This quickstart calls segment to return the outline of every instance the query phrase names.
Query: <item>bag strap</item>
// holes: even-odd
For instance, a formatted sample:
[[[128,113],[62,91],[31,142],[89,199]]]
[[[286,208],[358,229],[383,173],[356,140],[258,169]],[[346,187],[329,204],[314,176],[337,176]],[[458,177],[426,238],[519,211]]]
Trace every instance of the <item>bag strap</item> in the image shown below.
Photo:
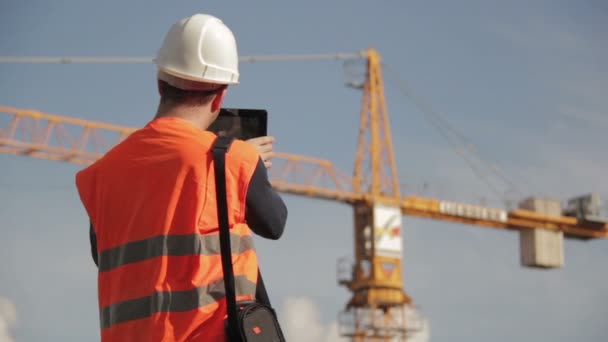
[[[256,297],[259,302],[268,306],[271,307],[271,305],[269,297],[266,290],[260,270],[258,269],[258,279],[256,289]]]
[[[225,174],[225,155],[232,144],[233,138],[225,137],[218,137],[212,148],[214,162],[216,189],[216,197],[218,216],[221,256],[227,305],[228,323],[231,329],[238,327],[237,318],[237,312],[234,277],[232,264],[228,213]]]
[[[220,244],[222,265],[224,276],[228,315],[229,322],[231,326],[237,326],[236,318],[237,314],[236,297],[234,283],[234,277],[232,265],[227,202],[225,174],[225,156],[235,138],[227,137],[218,137],[215,142],[212,148],[215,170],[216,194],[216,198],[218,213],[218,221],[220,228]],[[256,299],[267,306],[271,306],[270,300],[259,268],[258,266],[258,279],[256,289]],[[234,319],[229,318],[233,315]]]

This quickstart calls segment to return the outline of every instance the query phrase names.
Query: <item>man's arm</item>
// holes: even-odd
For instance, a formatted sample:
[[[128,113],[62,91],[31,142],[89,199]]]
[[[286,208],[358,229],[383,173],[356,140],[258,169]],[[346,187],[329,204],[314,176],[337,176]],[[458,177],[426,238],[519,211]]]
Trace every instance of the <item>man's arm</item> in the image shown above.
[[[287,209],[283,201],[279,195],[272,187],[268,178],[267,170],[261,157],[251,178],[247,194],[245,217],[250,227],[254,233],[268,239],[276,240],[280,238],[283,234],[288,214]]]

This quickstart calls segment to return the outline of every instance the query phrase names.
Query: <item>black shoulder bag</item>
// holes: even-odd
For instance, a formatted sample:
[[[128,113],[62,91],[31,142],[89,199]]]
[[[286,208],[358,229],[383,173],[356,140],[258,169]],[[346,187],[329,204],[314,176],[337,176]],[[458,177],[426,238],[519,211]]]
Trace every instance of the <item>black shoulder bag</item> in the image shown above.
[[[225,155],[229,149],[233,139],[226,137],[218,137],[212,148],[215,170],[216,194],[220,235],[221,258],[223,270],[225,287],[228,319],[225,328],[229,342],[286,342],[275,312],[271,305],[258,268],[258,282],[256,292],[256,300],[247,302],[236,302],[235,283],[232,265],[230,237],[226,193],[225,168]]]

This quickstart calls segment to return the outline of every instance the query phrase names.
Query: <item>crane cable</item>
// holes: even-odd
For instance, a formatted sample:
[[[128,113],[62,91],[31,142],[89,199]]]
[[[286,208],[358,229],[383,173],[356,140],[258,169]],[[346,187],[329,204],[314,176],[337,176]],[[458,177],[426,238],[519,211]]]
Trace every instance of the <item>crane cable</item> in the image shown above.
[[[398,87],[403,95],[409,99],[425,116],[425,117],[454,148],[456,152],[479,178],[503,201],[507,201],[504,196],[491,182],[487,176],[487,172],[485,172],[476,166],[473,160],[464,152],[468,152],[492,173],[499,177],[508,187],[516,192],[520,197],[524,197],[518,185],[507,176],[496,163],[492,164],[488,162],[480,155],[476,146],[473,142],[447,122],[439,113],[432,109],[431,105],[413,92],[407,82],[396,73],[394,69],[384,63],[383,66],[386,70],[392,70],[388,74],[394,78]],[[461,145],[465,146],[464,148],[457,146],[460,144],[454,140],[459,140]],[[528,187],[529,182],[525,182]]]
[[[57,57],[49,56],[41,56],[37,57],[25,56],[0,56],[0,63],[31,63],[50,64],[54,63],[61,64],[84,63],[104,63],[113,64],[120,63],[149,64],[154,62],[154,57],[93,57],[61,56]],[[269,55],[260,55],[240,56],[238,61],[251,63],[258,62],[302,61],[337,60],[344,60],[364,58],[368,53],[364,50],[353,53],[338,53],[316,54]]]

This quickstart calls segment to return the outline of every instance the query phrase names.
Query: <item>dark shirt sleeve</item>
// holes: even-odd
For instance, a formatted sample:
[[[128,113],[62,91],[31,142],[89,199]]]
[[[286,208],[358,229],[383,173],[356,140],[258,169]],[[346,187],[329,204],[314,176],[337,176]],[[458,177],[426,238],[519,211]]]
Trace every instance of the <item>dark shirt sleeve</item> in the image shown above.
[[[265,238],[275,240],[279,239],[283,234],[288,214],[287,209],[282,199],[279,195],[272,187],[268,178],[267,170],[260,158],[250,181],[246,199],[246,208],[245,217],[250,227],[254,233]]]
[[[98,259],[97,246],[97,242],[95,233],[92,222],[91,224],[90,222],[90,229],[89,233],[90,237],[90,244],[92,256],[94,262],[98,267]]]

